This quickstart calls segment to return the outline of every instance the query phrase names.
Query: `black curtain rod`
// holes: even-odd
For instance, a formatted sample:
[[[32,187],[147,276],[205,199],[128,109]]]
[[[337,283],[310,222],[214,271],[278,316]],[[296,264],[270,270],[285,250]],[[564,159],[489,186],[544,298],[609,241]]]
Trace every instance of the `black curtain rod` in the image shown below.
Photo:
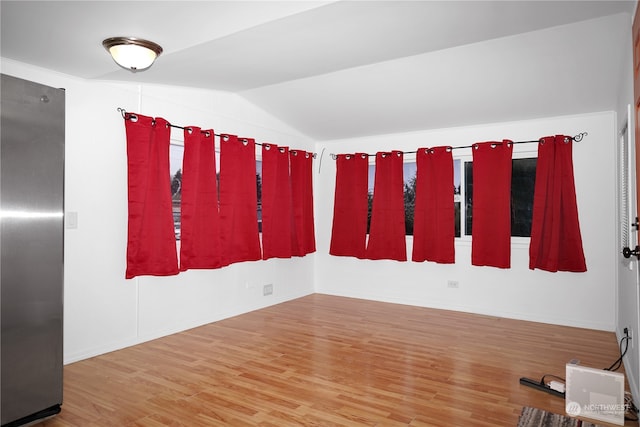
[[[135,113],[129,113],[124,109],[118,106],[117,110],[121,113],[122,117],[126,120],[130,117],[136,116]],[[170,127],[184,130],[186,129],[190,129],[190,127],[185,127],[177,125],[171,124],[169,121],[168,124]],[[271,144],[265,143],[265,144],[254,141],[254,144],[260,146],[266,146],[277,145],[275,144]],[[214,137],[215,136],[222,138],[227,134],[220,134],[214,133]],[[239,138],[239,141],[244,142],[248,142],[248,138]],[[201,129],[201,133],[208,135],[209,132]],[[314,159],[316,158],[316,153],[311,153]],[[296,149],[291,150],[289,151],[300,151]]]
[[[572,141],[579,142],[585,137],[589,134],[586,132],[582,132],[572,137]],[[522,141],[510,142],[513,144],[540,143],[542,139],[537,139],[539,140]],[[452,150],[459,149],[472,148],[475,144],[464,146],[449,147]],[[419,151],[415,150],[416,151],[401,151],[402,154],[415,154]],[[362,153],[363,156],[371,157],[375,157],[377,154]],[[332,160],[336,160],[339,154],[335,154],[331,153]],[[503,142],[495,142],[496,145],[501,145]]]

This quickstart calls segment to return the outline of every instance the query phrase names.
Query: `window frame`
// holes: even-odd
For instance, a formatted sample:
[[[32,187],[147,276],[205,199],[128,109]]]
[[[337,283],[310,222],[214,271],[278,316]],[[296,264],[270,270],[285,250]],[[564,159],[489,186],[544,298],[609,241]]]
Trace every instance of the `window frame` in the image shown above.
[[[455,240],[471,246],[472,236],[466,234],[466,213],[467,207],[463,200],[466,200],[465,175],[465,163],[474,161],[471,149],[458,153],[454,149],[454,160],[461,159],[460,173],[461,189],[461,211],[460,226],[461,236]],[[517,159],[538,158],[538,148],[537,144],[532,143],[513,146],[512,160]],[[531,238],[520,236],[511,236],[511,246],[529,246]]]

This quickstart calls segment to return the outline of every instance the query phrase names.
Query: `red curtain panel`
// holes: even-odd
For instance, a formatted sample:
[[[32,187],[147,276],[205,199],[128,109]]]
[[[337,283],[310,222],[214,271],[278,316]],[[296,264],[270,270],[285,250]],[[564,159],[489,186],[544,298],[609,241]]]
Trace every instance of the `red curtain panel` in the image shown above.
[[[165,276],[179,274],[172,210],[169,158],[170,127],[168,122],[161,118],[154,118],[136,114],[126,114],[125,125],[127,143],[128,187],[128,229],[126,279],[142,275]]]
[[[377,152],[376,161],[373,203],[371,217],[369,237],[366,252],[366,259],[387,259],[401,261],[407,261],[406,248],[406,235],[404,201],[403,154],[400,150],[390,152]]]
[[[583,272],[587,270],[583,249],[577,207],[572,157],[572,147],[573,141],[570,136],[557,135],[542,138],[538,147],[538,158],[537,162],[530,249],[530,269],[539,269],[552,272],[562,271]]]
[[[292,258],[292,245],[295,235],[292,236],[293,224],[292,202],[289,169],[289,152],[288,147],[280,147],[274,144],[263,143],[262,148],[262,233],[263,259],[278,258]]]
[[[220,145],[220,206],[221,246],[223,253],[223,264],[226,265],[239,262],[260,260],[262,256],[259,237],[257,213],[257,191],[255,141],[249,138],[239,138],[234,135],[222,134]]]
[[[454,245],[455,235],[454,182],[453,159],[451,147],[418,148],[416,155],[416,185],[414,218],[412,261],[418,262],[429,261],[446,264],[455,262],[455,249]]]
[[[295,231],[292,235],[296,240],[292,245],[293,256],[303,256],[316,251],[314,220],[313,185],[312,179],[313,159],[313,154],[302,150],[290,150],[289,154],[290,158],[290,167],[292,198],[292,205]]]
[[[368,155],[361,153],[354,154],[338,154],[336,160],[336,177],[334,199],[334,207],[331,240],[330,245],[330,254],[337,256],[347,256],[361,258],[365,258],[368,208]]]
[[[180,270],[185,271],[189,269],[213,269],[222,267],[220,240],[220,232],[216,170],[214,131],[210,130],[203,131],[198,127],[193,126],[184,128],[184,149],[182,175],[181,200],[181,229]]]
[[[511,192],[512,154],[513,146],[512,141],[505,140],[501,142],[487,142],[472,144],[473,162],[472,168],[473,178],[472,235],[472,265],[481,266],[490,266],[502,268],[510,268],[511,231],[510,208]]]

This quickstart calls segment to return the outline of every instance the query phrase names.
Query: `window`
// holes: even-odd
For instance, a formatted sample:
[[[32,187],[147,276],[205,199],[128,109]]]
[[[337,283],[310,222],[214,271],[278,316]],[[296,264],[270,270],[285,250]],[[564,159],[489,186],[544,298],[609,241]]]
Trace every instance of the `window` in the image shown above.
[[[517,158],[512,160],[511,207],[511,218],[512,236],[521,237],[529,237],[531,230],[536,164],[537,158]],[[455,209],[455,237],[472,236],[472,197],[473,187],[472,162],[454,158],[454,175],[453,198]],[[181,144],[171,143],[170,148],[170,177],[175,238],[180,241],[180,212],[182,171],[181,171],[184,148]],[[413,236],[413,228],[416,181],[416,160],[405,162],[403,167],[404,183],[405,221],[406,235]],[[258,230],[262,231],[262,202],[261,198],[262,176],[262,160],[256,160],[256,167]],[[369,167],[368,176],[368,215],[367,232],[369,228],[371,216],[375,170],[375,164],[371,163]],[[464,216],[464,224],[460,221]],[[464,198],[465,204],[461,205]]]
[[[170,145],[170,174],[171,192],[174,229],[176,240],[180,240],[181,233],[180,212],[181,203],[182,163],[184,151],[184,146],[181,144],[172,143]],[[262,202],[261,198],[262,182],[262,160],[256,160],[256,174],[257,196],[257,201],[258,231],[262,231]],[[216,166],[219,168],[219,154],[216,152]],[[219,169],[217,176],[219,185]]]
[[[415,161],[404,162],[403,168],[404,190],[405,220],[405,225],[406,235],[413,236],[414,213],[417,165]],[[454,159],[454,175],[453,198],[455,209],[455,236],[460,238],[461,196],[460,167],[461,161],[458,159]],[[372,208],[375,171],[375,164],[369,164],[368,179],[368,210],[367,233],[369,230]]]
[[[405,225],[406,235],[413,235],[413,234],[415,199],[416,187],[416,178],[417,166],[415,162],[408,163],[404,163],[403,166],[404,192],[405,220]]]
[[[533,208],[533,200],[537,160],[532,151],[515,154],[512,160],[511,204],[511,231],[513,237],[530,237]],[[472,162],[469,155],[458,158],[454,158],[454,178],[453,195],[455,218],[455,237],[472,236],[473,179],[472,172]],[[413,236],[413,229],[416,177],[416,160],[408,160],[403,164],[404,184],[405,220],[406,235]],[[375,163],[373,159],[369,165],[368,176],[368,212],[367,233],[369,230],[373,198],[373,193],[375,173]]]
[[[533,208],[533,201],[537,158],[514,158],[512,162],[511,203],[511,235],[515,237],[530,237]],[[472,162],[465,160],[464,165],[465,221],[465,235],[472,235],[473,180]]]
[[[174,229],[176,240],[180,240],[181,233],[180,218],[181,189],[182,179],[182,162],[184,150],[184,146],[171,143],[170,146],[170,176],[171,190],[172,206]]]

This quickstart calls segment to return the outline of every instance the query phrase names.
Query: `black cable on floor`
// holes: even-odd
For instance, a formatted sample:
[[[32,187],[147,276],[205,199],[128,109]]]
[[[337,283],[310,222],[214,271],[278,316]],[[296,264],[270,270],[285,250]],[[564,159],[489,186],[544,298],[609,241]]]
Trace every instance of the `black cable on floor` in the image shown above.
[[[628,342],[630,338],[627,333],[627,335],[620,340],[620,356],[609,368],[605,368],[604,370],[611,371],[615,371],[619,369],[622,365],[623,357],[625,356],[628,349]],[[624,350],[622,348],[624,342],[625,347]]]

